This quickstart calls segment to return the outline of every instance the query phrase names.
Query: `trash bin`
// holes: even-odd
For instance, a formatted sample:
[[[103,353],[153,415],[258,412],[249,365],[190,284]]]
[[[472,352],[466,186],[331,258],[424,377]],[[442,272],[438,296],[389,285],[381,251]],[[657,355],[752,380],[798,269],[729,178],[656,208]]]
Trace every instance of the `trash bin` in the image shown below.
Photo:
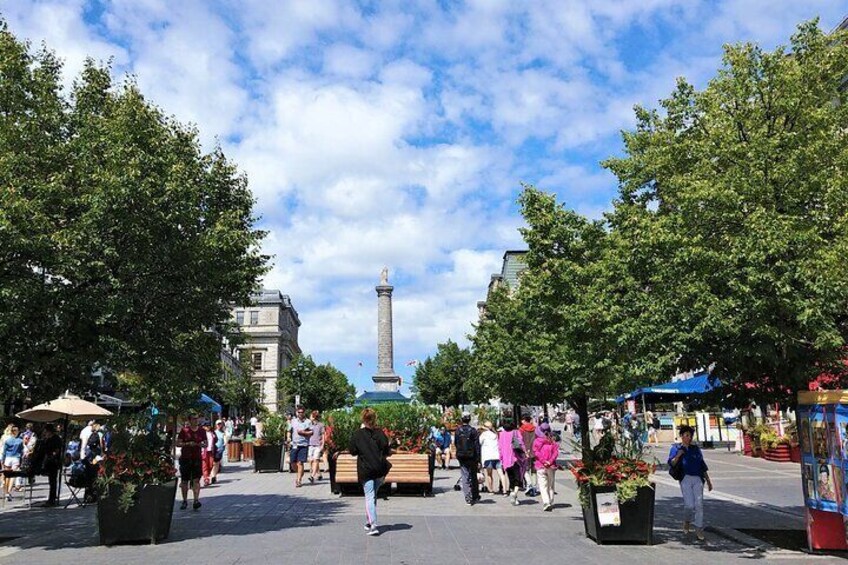
[[[228,441],[227,452],[227,456],[228,462],[237,462],[241,460],[242,454],[242,443],[240,439],[232,439]]]
[[[243,441],[242,444],[242,456],[243,460],[248,461],[252,461],[254,458],[254,445],[252,441]]]

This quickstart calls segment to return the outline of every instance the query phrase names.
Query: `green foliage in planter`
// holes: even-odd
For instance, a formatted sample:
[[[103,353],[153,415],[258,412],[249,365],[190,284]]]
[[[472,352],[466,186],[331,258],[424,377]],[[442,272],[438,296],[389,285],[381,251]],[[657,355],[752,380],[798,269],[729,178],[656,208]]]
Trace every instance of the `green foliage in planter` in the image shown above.
[[[344,409],[334,410],[325,414],[326,430],[326,436],[325,445],[331,454],[347,450],[351,439],[356,430],[360,428],[361,422],[360,416],[361,412],[361,408]]]
[[[476,415],[478,423],[481,425],[487,421],[492,422],[497,427],[500,423],[500,412],[498,408],[490,405],[480,405],[475,408],[474,413]]]
[[[392,448],[402,451],[416,453],[425,452],[431,427],[440,423],[441,415],[438,410],[424,405],[400,403],[384,403],[373,407],[377,414],[377,425],[384,430],[389,439]],[[326,443],[331,453],[347,450],[352,436],[361,424],[360,416],[364,406],[351,409],[335,410],[326,414],[328,437]]]
[[[176,475],[176,469],[170,454],[161,440],[156,434],[143,432],[144,415],[134,415],[128,419],[120,419],[113,424],[112,437],[112,446],[109,454],[103,459],[95,485],[102,496],[108,496],[112,487],[119,488],[118,507],[126,513],[136,502],[139,487],[146,485],[164,484],[173,480]]]
[[[287,423],[284,417],[277,413],[271,413],[263,421],[263,435],[264,444],[269,445],[281,445],[284,443],[287,427]]]
[[[454,428],[459,426],[461,423],[461,410],[457,407],[451,407],[444,411],[442,418],[442,422],[448,427]]]
[[[381,427],[389,438],[391,448],[413,453],[418,453],[426,451],[428,438],[432,426],[438,425],[440,417],[439,411],[425,405],[400,403],[386,403],[375,407],[377,414],[377,425]]]

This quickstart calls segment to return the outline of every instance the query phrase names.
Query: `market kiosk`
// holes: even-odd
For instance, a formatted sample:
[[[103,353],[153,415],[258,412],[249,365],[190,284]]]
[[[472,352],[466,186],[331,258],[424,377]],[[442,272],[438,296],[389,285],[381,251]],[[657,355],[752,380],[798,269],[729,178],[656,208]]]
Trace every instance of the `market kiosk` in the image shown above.
[[[801,457],[802,482],[806,509],[806,525],[809,550],[848,550],[846,535],[848,528],[848,500],[846,500],[848,471],[848,391],[837,390],[833,391],[804,391],[798,393],[797,423]]]

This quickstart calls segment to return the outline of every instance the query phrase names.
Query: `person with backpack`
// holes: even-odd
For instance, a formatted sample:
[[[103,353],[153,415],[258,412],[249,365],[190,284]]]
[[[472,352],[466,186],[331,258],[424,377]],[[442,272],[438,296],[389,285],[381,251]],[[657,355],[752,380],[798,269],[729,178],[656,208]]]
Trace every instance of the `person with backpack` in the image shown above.
[[[362,484],[365,497],[366,522],[365,527],[366,534],[370,536],[376,536],[380,535],[376,510],[376,495],[391,468],[391,464],[387,459],[390,453],[389,441],[383,431],[376,426],[377,413],[371,408],[365,408],[361,415],[362,425],[352,436],[349,448],[350,455],[357,456],[357,469],[358,481]]]
[[[480,461],[480,444],[478,431],[470,425],[471,417],[470,413],[463,413],[461,417],[461,424],[454,433],[454,440],[456,451],[456,457],[460,465],[461,477],[461,487],[466,503],[470,506],[480,500],[479,487],[477,472]]]
[[[692,443],[694,428],[684,425],[679,428],[679,433],[681,442],[672,446],[668,457],[669,473],[674,479],[679,480],[684,504],[684,517],[683,530],[687,535],[694,524],[697,537],[701,542],[705,539],[703,531],[703,492],[705,482],[709,491],[713,491],[713,485],[708,474],[708,468],[704,460],[701,449]]]

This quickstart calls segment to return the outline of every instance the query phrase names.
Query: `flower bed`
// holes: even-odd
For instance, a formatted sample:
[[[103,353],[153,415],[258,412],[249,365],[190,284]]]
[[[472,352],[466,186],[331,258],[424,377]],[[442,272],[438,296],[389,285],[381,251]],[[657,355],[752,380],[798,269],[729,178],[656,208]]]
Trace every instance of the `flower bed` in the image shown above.
[[[588,485],[615,487],[617,500],[622,503],[626,502],[635,498],[640,487],[653,486],[650,477],[655,469],[655,465],[641,460],[613,456],[606,461],[596,462],[588,466],[581,461],[572,464],[571,471],[578,483],[581,503],[585,506],[589,503],[589,494]]]

